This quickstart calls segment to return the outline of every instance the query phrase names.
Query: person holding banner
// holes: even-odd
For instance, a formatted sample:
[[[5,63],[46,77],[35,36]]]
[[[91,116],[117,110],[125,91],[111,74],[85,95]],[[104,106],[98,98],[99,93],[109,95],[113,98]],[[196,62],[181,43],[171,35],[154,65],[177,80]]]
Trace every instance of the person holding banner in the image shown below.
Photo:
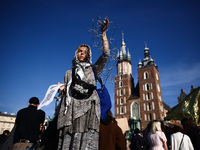
[[[60,109],[58,115],[57,128],[59,131],[59,137],[58,148],[59,150],[76,149],[91,149],[95,150],[98,149],[99,136],[100,114],[100,102],[99,97],[96,91],[96,82],[94,72],[99,78],[106,64],[110,54],[109,46],[106,34],[106,30],[109,24],[109,20],[106,18],[103,22],[101,26],[102,40],[103,48],[103,52],[99,58],[93,66],[90,58],[92,57],[91,49],[88,45],[84,44],[79,46],[75,53],[74,58],[72,62],[72,69],[67,71],[66,71],[63,82],[64,86],[60,87],[64,94],[60,104]]]

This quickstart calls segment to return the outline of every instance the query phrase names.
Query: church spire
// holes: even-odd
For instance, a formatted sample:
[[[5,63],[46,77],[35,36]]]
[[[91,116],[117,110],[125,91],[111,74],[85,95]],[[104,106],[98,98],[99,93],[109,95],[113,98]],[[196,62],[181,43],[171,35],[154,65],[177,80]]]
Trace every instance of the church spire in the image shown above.
[[[129,61],[131,64],[131,56],[128,49],[128,51],[126,51],[126,45],[124,41],[124,34],[122,31],[122,41],[121,48],[119,54],[118,56],[117,54],[117,58],[118,62],[127,61]]]

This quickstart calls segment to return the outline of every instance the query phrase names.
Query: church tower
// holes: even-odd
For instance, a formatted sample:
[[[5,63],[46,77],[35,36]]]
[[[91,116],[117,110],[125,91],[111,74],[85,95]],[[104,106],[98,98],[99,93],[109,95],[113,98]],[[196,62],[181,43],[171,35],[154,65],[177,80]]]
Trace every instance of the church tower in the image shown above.
[[[129,113],[127,112],[131,111],[129,109],[128,99],[130,96],[132,92],[132,88],[133,82],[132,73],[131,56],[128,49],[127,51],[126,49],[126,45],[124,41],[124,35],[122,32],[122,42],[120,51],[118,52],[117,59],[117,74],[115,78],[115,117],[118,118],[127,118],[129,117]]]
[[[164,118],[164,107],[162,99],[162,95],[160,85],[160,81],[158,68],[154,61],[151,57],[149,52],[149,48],[148,48],[146,43],[145,42],[144,57],[144,58],[142,62],[139,62],[138,67],[138,77],[140,101],[140,107],[141,121],[142,129],[143,129],[148,125],[149,121],[156,120],[163,120]]]
[[[118,119],[123,118],[127,118],[131,132],[136,128],[143,130],[147,127],[148,123],[153,120],[163,120],[165,116],[164,107],[160,85],[160,81],[158,68],[153,59],[151,58],[147,44],[145,44],[144,53],[144,59],[138,63],[138,83],[134,86],[134,80],[132,77],[132,71],[131,56],[129,52],[130,51],[126,49],[126,45],[124,41],[124,35],[122,32],[122,41],[121,48],[117,56],[117,74],[115,77],[115,118]]]

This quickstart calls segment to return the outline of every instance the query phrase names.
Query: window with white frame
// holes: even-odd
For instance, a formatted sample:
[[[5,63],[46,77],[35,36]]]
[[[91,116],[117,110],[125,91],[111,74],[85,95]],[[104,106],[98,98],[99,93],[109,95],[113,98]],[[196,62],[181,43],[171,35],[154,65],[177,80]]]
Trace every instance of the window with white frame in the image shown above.
[[[119,99],[117,97],[117,104],[119,104]]]
[[[154,110],[155,109],[155,105],[153,101],[152,103],[152,109]]]
[[[148,79],[149,77],[149,76],[148,72],[144,72],[144,79]]]
[[[154,113],[153,112],[154,120],[156,120],[156,114]]]
[[[145,94],[143,94],[143,100],[145,100]]]
[[[156,72],[156,79],[159,80],[158,74]]]
[[[151,92],[151,98],[154,99],[153,92]]]
[[[127,63],[125,63],[125,73],[127,73]]]
[[[159,84],[157,84],[157,88],[158,92],[160,92],[160,88]]]
[[[124,109],[122,105],[120,108],[120,114],[124,114]]]
[[[122,81],[119,81],[119,87],[122,87]]]
[[[123,104],[124,103],[123,98],[120,98],[120,104]]]
[[[127,113],[126,106],[124,106],[124,112]]]
[[[147,93],[147,100],[150,100],[150,95],[151,94]]]
[[[144,102],[144,111],[146,111],[146,104]]]
[[[124,97],[124,103],[126,103],[126,97]]]
[[[145,113],[144,117],[145,115],[145,121],[147,121],[147,115]]]
[[[120,90],[120,96],[124,95],[123,94],[123,92],[121,88]]]
[[[124,95],[126,95],[126,92],[124,87]]]
[[[119,114],[119,108],[117,106],[117,114]]]

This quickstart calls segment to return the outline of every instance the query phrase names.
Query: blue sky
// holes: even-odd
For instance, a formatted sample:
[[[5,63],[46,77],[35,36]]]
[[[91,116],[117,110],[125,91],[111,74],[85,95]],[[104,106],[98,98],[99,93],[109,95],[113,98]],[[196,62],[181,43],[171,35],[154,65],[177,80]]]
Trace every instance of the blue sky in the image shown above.
[[[124,32],[125,42],[131,54],[133,75],[136,84],[138,79],[137,71],[137,67],[139,60],[144,58],[144,41],[147,41],[147,46],[150,50],[150,54],[158,66],[160,76],[163,101],[172,107],[178,103],[177,97],[178,97],[182,87],[187,94],[190,92],[190,86],[194,85],[195,88],[200,86],[200,43],[200,1],[196,0],[119,0],[112,1],[108,0],[99,1],[95,0],[77,0],[73,1],[61,0],[0,0],[0,68],[1,72],[0,77],[0,112],[17,113],[18,110],[27,106],[29,98],[33,96],[37,97],[42,101],[49,86],[58,82],[62,82],[65,71],[71,69],[71,62],[74,55],[74,52],[79,45],[85,43],[91,45],[93,57],[92,59],[94,63],[100,54],[98,49],[92,46],[91,42],[93,38],[92,34],[87,30],[92,28],[93,23],[92,20],[99,16],[103,18],[107,16],[111,22],[108,34],[108,38],[114,38],[113,42],[117,49],[120,49],[122,31]],[[52,116],[54,112],[54,102],[52,104],[43,108],[48,116]],[[108,88],[113,102],[114,100],[114,85],[106,82]],[[112,72],[113,77],[116,75],[116,67]]]

